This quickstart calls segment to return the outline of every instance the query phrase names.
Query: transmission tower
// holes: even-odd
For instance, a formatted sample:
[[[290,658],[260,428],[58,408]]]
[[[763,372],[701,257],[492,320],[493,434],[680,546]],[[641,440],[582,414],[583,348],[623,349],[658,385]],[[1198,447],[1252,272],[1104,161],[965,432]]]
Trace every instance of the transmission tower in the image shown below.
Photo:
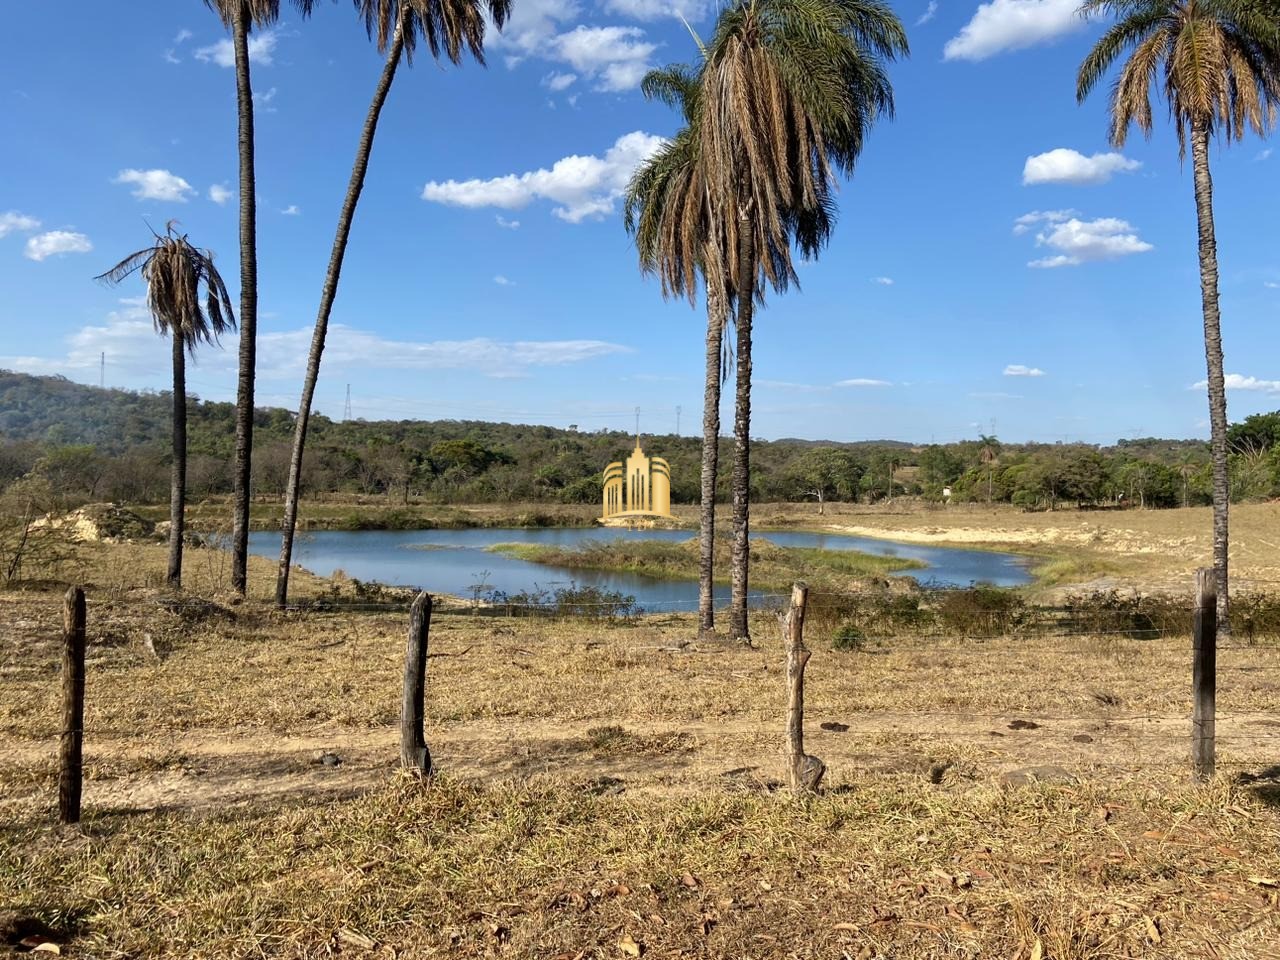
[[[351,396],[351,391],[350,384],[347,384],[346,389],[346,396],[344,408],[344,413],[343,417],[344,421],[350,421],[352,417]]]

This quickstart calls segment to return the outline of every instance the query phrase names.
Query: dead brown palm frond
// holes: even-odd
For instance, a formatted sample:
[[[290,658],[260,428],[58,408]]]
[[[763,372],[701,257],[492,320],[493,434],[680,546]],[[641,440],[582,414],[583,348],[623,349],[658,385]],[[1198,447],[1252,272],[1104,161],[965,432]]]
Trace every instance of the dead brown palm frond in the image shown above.
[[[153,246],[132,253],[95,279],[115,286],[135,273],[140,273],[147,286],[147,305],[158,333],[180,339],[192,354],[198,344],[216,342],[220,335],[234,328],[235,322],[231,299],[224,282],[215,266],[213,252],[191,246],[187,236],[176,231],[176,222],[169,221],[164,234],[156,234]]]
[[[1077,79],[1077,95],[1082,101],[1106,71],[1128,48],[1133,50],[1119,72],[1110,102],[1111,142],[1122,147],[1130,126],[1135,125],[1148,137],[1152,133],[1151,88],[1158,72],[1163,71],[1162,89],[1179,141],[1181,154],[1185,154],[1188,133],[1197,126],[1236,141],[1249,129],[1266,136],[1274,126],[1280,99],[1280,21],[1246,0],[1129,0],[1092,0],[1081,9],[1085,15],[1109,11],[1121,18],[1105,33],[1082,64]]]
[[[267,27],[277,22],[280,16],[281,0],[204,0],[206,6],[218,15],[226,26],[231,27],[238,7],[248,12],[249,22],[255,27]],[[302,16],[309,16],[317,0],[291,0]]]
[[[410,62],[419,40],[425,41],[433,58],[438,59],[443,55],[454,64],[460,64],[464,49],[479,63],[484,64],[484,39],[488,22],[501,29],[510,15],[512,0],[354,0],[358,16],[363,20],[369,36],[376,41],[379,51],[385,53],[390,46],[395,32],[401,30],[405,58]]]

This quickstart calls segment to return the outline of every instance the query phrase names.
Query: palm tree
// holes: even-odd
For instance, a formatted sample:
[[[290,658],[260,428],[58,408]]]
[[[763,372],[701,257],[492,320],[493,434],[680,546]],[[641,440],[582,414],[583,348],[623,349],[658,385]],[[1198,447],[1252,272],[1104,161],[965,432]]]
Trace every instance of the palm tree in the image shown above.
[[[213,253],[190,245],[186,235],[178,235],[171,220],[163,236],[157,234],[153,245],[131,254],[111,269],[95,278],[114,285],[138,271],[147,285],[147,305],[158,333],[171,339],[173,380],[171,508],[167,581],[173,588],[180,588],[185,514],[186,420],[185,362],[187,352],[193,356],[198,343],[215,343],[220,335],[235,326],[231,301],[223,281],[213,263]]]
[[[1117,18],[1080,66],[1077,81],[1077,99],[1082,103],[1118,58],[1131,49],[1114,86],[1110,103],[1110,141],[1122,148],[1134,123],[1149,137],[1152,131],[1151,86],[1158,73],[1163,72],[1163,92],[1176,130],[1182,159],[1190,138],[1198,232],[1200,277],[1210,419],[1213,490],[1213,554],[1218,583],[1218,623],[1228,628],[1228,474],[1227,421],[1218,289],[1218,270],[1208,143],[1215,134],[1229,141],[1242,139],[1248,126],[1263,136],[1271,130],[1280,98],[1280,18],[1245,0],[1088,0],[1080,9],[1085,16],[1108,14]]]
[[[993,495],[993,478],[994,466],[999,456],[1001,444],[994,435],[980,435],[978,455],[980,463],[986,465],[988,476],[987,503],[991,504]]]
[[[255,134],[252,90],[247,36],[252,28],[269,26],[279,19],[280,0],[204,0],[231,31],[234,52],[238,121],[240,262],[240,332],[236,410],[236,433],[233,474],[232,588],[242,595],[246,592],[251,478],[251,461],[254,418],[254,386],[256,359],[257,296]],[[310,13],[314,0],[292,0],[304,17]]]
[[[402,57],[411,62],[418,39],[425,41],[433,57],[438,60],[442,53],[455,65],[460,64],[465,48],[477,62],[484,64],[483,44],[486,27],[486,14],[500,29],[509,15],[512,0],[354,0],[371,38],[376,35],[378,50],[387,56],[363,127],[349,184],[340,214],[309,353],[291,455],[282,532],[282,544],[277,578],[276,603],[282,607],[287,603],[288,582],[300,489],[302,464],[308,424],[332,306],[335,298],[352,222],[362,189],[380,115]]]
[[[782,291],[793,277],[789,250],[793,243],[807,257],[815,256],[833,227],[835,173],[851,174],[873,120],[893,113],[893,95],[884,64],[909,50],[904,28],[890,7],[877,0],[738,0],[721,13],[700,72],[696,134],[699,161],[724,239],[724,260],[736,307],[735,456],[733,470],[733,559],[730,625],[732,636],[746,640],[749,530],[751,336],[755,301],[763,297],[765,283]]]
[[[716,482],[718,473],[721,387],[728,369],[728,357],[724,352],[724,330],[730,316],[732,292],[726,285],[726,272],[722,261],[723,239],[715,228],[714,214],[697,161],[696,142],[692,132],[698,87],[696,73],[684,65],[651,71],[642,82],[642,90],[648,99],[659,99],[682,110],[686,126],[637,169],[629,185],[624,202],[624,221],[627,231],[635,237],[642,272],[658,274],[664,297],[683,295],[695,303],[700,275],[705,286],[707,314],[700,505],[699,636],[714,636],[714,543]]]

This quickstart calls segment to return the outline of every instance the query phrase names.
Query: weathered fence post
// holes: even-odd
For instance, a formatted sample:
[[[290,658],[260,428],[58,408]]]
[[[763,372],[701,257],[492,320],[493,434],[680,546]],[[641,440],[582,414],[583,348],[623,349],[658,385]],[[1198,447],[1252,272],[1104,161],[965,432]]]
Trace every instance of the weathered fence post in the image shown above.
[[[1193,695],[1192,748],[1193,771],[1196,778],[1203,781],[1212,778],[1215,772],[1217,593],[1216,571],[1212,568],[1200,568],[1196,574],[1196,601],[1193,624],[1193,653],[1192,676]]]
[[[811,654],[804,646],[803,633],[808,591],[807,585],[798,581],[793,587],[790,607],[783,620],[788,698],[786,741],[790,786],[794,793],[814,792],[825,772],[825,765],[816,757],[804,754],[803,741],[804,703],[804,671]]]
[[[59,779],[59,821],[64,824],[78,823],[81,815],[83,728],[85,681],[86,603],[82,587],[72,587],[66,593],[64,607],[64,642],[62,672],[63,700]]]
[[[401,762],[403,767],[423,776],[432,774],[432,762],[429,750],[425,742],[424,728],[425,698],[425,678],[428,653],[428,638],[432,608],[432,597],[421,591],[412,603],[410,610],[410,621],[404,673],[401,725]]]

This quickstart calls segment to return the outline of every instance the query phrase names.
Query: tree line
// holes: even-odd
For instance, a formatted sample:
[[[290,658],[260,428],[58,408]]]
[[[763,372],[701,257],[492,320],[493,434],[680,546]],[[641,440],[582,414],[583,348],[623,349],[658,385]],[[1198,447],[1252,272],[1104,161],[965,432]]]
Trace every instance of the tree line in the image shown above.
[[[1011,444],[981,436],[971,441],[924,445],[879,441],[842,444],[793,440],[753,441],[751,497],[764,502],[812,502],[820,512],[828,502],[877,503],[891,498],[914,497],[937,503],[1007,503],[1033,510],[1084,507],[1162,508],[1210,504],[1212,483],[1209,445],[1199,440],[1130,439],[1105,447],[1082,444]],[[301,480],[305,494],[383,497],[389,502],[480,503],[521,501],[578,504],[600,503],[602,467],[630,451],[635,436],[617,431],[584,432],[543,426],[471,421],[337,421],[315,412]],[[60,379],[0,371],[0,487],[39,477],[50,509],[99,500],[142,505],[161,502],[169,495],[171,394],[95,388]],[[187,489],[193,498],[232,495],[235,405],[187,398]],[[1250,416],[1229,429],[1231,492],[1235,502],[1280,496],[1280,413]],[[282,408],[257,408],[250,491],[260,499],[281,500],[287,492],[294,417]],[[702,439],[660,435],[642,439],[649,451],[671,462],[674,503],[700,503]],[[730,477],[720,476],[716,501],[730,501]],[[731,456],[731,439],[718,438],[721,455]]]

